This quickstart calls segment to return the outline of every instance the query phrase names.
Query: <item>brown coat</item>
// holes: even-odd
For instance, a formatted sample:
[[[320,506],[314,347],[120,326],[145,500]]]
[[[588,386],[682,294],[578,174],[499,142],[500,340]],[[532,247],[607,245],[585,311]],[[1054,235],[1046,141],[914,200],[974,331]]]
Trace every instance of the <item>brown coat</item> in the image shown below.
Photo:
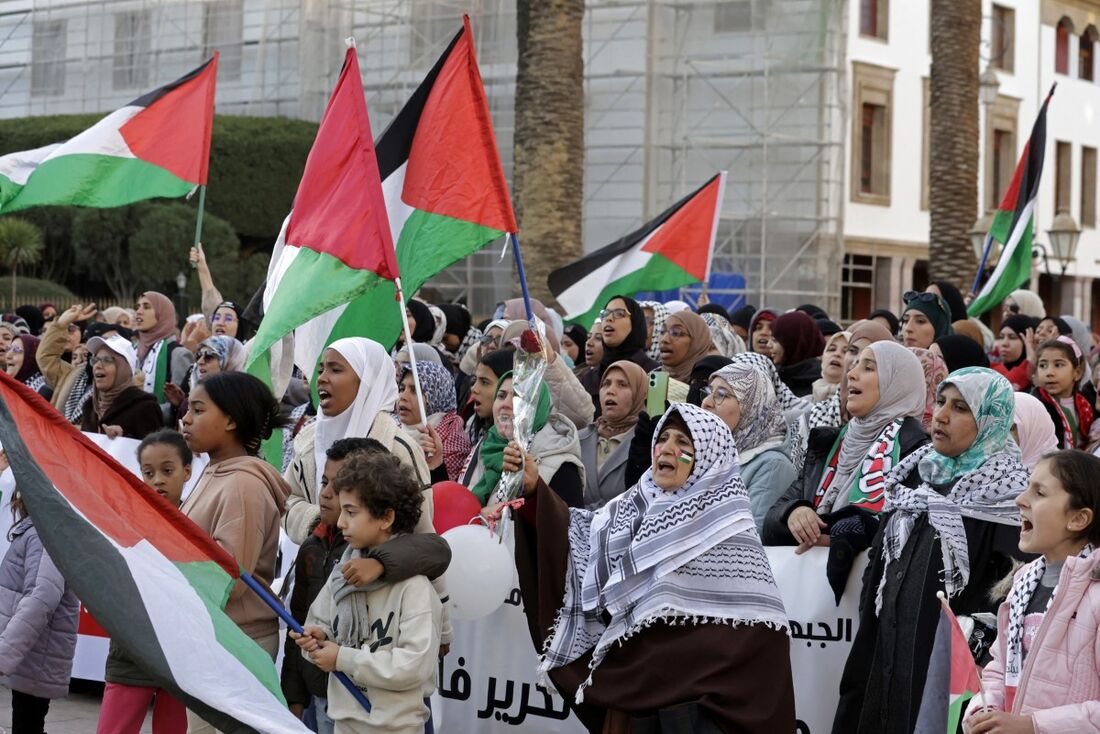
[[[573,711],[590,732],[624,733],[643,728],[636,719],[688,705],[696,704],[721,731],[760,734],[795,731],[794,698],[787,634],[758,625],[732,627],[724,624],[672,625],[660,621],[612,646],[596,671],[581,704],[572,704]],[[569,551],[568,538],[569,507],[540,478],[536,491],[517,514],[515,555],[522,598],[535,650],[542,650],[564,598]],[[572,701],[580,684],[588,677],[591,650],[572,663],[549,672],[551,680],[565,699]]]
[[[207,467],[193,491],[181,508],[184,513],[212,536],[214,540],[235,558],[243,570],[265,585],[270,585],[274,577],[279,538],[280,521],[290,489],[285,481],[271,465],[256,457],[241,457],[225,460]],[[250,638],[258,639],[278,633],[278,620],[274,611],[264,604],[242,581],[238,581],[231,592],[224,611]]]

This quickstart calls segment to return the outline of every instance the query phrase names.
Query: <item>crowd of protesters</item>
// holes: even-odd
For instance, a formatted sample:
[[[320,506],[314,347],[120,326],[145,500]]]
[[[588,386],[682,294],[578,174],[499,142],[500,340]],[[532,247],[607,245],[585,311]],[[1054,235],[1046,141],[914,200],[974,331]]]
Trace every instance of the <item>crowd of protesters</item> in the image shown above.
[[[426,731],[436,666],[453,641],[443,581],[451,549],[432,529],[432,484],[450,480],[469,488],[489,522],[501,515],[501,475],[521,473],[515,559],[542,680],[566,697],[585,726],[593,732],[794,732],[795,717],[787,619],[763,546],[827,547],[827,580],[840,600],[857,556],[868,551],[858,630],[841,679],[833,732],[911,732],[917,722],[943,591],[956,615],[995,615],[970,641],[986,684],[962,723],[968,732],[1100,731],[1100,588],[1092,544],[1100,539],[1099,338],[1073,316],[1048,314],[1038,295],[1021,289],[1005,299],[997,333],[967,313],[963,297],[945,280],[902,296],[898,314],[883,309],[845,327],[811,303],[788,311],[612,298],[588,331],[535,300],[550,356],[534,408],[533,440],[521,447],[514,439],[513,355],[527,327],[522,300],[507,301],[478,323],[462,304],[407,302],[412,345],[344,337],[323,350],[312,387],[299,369],[282,397],[244,371],[255,327],[239,305],[222,299],[200,250],[191,252],[203,285],[202,312],[181,320],[168,296],[143,292],[133,308],[26,306],[0,317],[6,371],[84,431],[139,440],[142,475],[265,584],[273,582],[280,530],[300,546],[290,607],[307,632],[281,637],[275,613],[239,584],[225,611],[272,658],[284,647],[283,686],[288,705],[317,731]],[[75,600],[36,539],[31,520],[17,499],[11,550],[0,568],[0,681],[12,688],[17,731],[40,732],[50,699],[63,694],[76,635]],[[153,698],[157,732],[214,731],[112,647],[99,732],[136,732]],[[372,621],[394,613],[402,626],[392,656],[373,654]],[[326,674],[339,668],[372,690],[373,709],[368,715]],[[180,494],[196,453],[209,462],[185,501]]]

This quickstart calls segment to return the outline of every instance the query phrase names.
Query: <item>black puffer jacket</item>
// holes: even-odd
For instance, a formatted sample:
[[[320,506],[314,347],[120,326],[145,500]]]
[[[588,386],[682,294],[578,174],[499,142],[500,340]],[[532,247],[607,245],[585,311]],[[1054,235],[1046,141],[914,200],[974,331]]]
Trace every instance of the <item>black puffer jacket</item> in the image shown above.
[[[793,510],[801,506],[813,507],[813,501],[832,448],[841,430],[835,427],[822,427],[811,430],[804,464],[800,475],[769,511],[765,519],[762,532],[762,542],[766,545],[798,545],[788,527],[787,520]],[[909,417],[903,421],[898,437],[901,445],[899,459],[907,456],[913,451],[929,441],[918,419]],[[821,517],[826,523],[830,523],[830,514]]]
[[[782,382],[798,397],[804,397],[811,394],[813,389],[813,383],[822,377],[822,366],[820,357],[813,357],[792,365],[778,367],[777,372]]]

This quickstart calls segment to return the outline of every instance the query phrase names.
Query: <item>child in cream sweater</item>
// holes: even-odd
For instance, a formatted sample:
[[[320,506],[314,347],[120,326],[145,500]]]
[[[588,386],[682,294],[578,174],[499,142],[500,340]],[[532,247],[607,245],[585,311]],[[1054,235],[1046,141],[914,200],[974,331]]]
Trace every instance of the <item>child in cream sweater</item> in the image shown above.
[[[351,455],[330,483],[339,498],[340,514],[337,524],[349,546],[309,611],[303,635],[291,634],[307,658],[325,672],[340,671],[348,675],[369,700],[373,709],[368,713],[333,675],[328,682],[328,714],[336,723],[336,734],[422,733],[429,714],[424,700],[434,691],[441,630],[442,609],[439,598],[426,576],[416,576],[393,584],[380,580],[360,589],[347,583],[340,570],[346,561],[360,556],[395,536],[413,532],[421,514],[421,493],[419,484],[406,467],[389,452]]]

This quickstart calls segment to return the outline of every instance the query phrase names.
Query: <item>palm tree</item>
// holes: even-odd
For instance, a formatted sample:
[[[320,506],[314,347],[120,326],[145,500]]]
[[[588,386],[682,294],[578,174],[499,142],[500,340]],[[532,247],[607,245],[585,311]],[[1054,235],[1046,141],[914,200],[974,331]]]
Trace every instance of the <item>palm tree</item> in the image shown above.
[[[981,20],[981,0],[932,0],[930,19],[931,67],[930,90],[930,223],[929,272],[931,279],[948,279],[963,289],[977,266],[967,236],[978,213],[979,109],[979,51]]]
[[[0,220],[0,264],[11,268],[12,290],[11,308],[15,308],[17,293],[17,271],[19,266],[33,266],[39,262],[44,248],[44,243],[41,231],[33,224],[23,219],[3,216]]]
[[[514,200],[531,294],[549,303],[550,296],[546,283],[549,272],[581,255],[584,148],[584,71],[582,33],[585,0],[517,0],[518,61],[516,82],[513,183]]]

